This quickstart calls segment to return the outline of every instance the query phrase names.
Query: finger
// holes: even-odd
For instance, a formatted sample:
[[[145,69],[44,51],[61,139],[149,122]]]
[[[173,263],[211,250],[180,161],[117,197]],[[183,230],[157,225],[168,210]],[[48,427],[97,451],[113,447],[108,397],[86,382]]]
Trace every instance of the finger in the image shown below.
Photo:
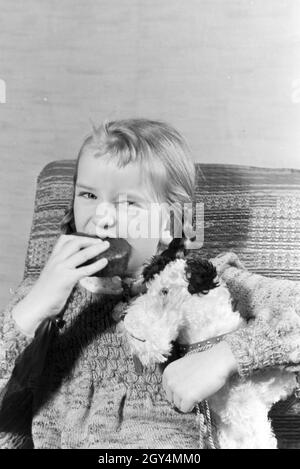
[[[164,390],[166,394],[166,399],[171,403],[173,403],[173,392],[171,388],[168,384],[167,379],[165,373],[164,373],[162,377],[162,385]]]
[[[165,389],[166,397],[167,400],[172,404],[174,403],[174,399],[173,392],[169,389]]]
[[[68,259],[69,258],[74,254],[81,250],[82,249],[92,246],[98,246],[108,242],[104,241],[99,238],[93,238],[77,236],[71,236],[70,234],[70,238],[68,243],[65,242],[61,247],[61,256],[62,260]]]
[[[179,406],[177,406],[180,411],[184,413],[187,413],[192,411],[195,406],[196,406],[197,402],[193,402],[188,400],[182,399],[179,402]]]
[[[173,395],[173,404],[180,412],[181,410],[182,404],[182,400],[178,395],[174,394]]]
[[[75,268],[80,266],[94,257],[102,253],[108,249],[110,245],[109,246],[109,242],[105,241],[100,244],[93,245],[85,248],[76,253],[69,257],[65,260],[67,268]]]
[[[94,293],[108,294],[112,294],[117,295],[123,293],[123,289],[115,287],[115,284],[113,283],[111,278],[101,277],[94,277],[90,276],[92,277],[84,277],[80,279],[79,283],[85,288]]]
[[[122,288],[123,290],[123,285],[122,280],[119,276],[114,276],[112,279],[113,284],[115,288]]]
[[[116,295],[122,293],[123,291],[122,281],[120,277],[119,276],[115,276],[111,278],[107,278],[105,283],[103,283],[103,291],[106,293],[110,294],[114,294]]]
[[[65,244],[71,240],[71,235],[66,235],[64,234],[59,237],[54,246],[52,252],[52,254],[57,254],[62,248]]]
[[[97,261],[87,266],[81,267],[75,269],[76,275],[76,279],[78,280],[82,278],[83,277],[93,276],[96,272],[98,272],[104,269],[108,263],[108,262],[107,258],[102,258]]]
[[[117,295],[123,293],[123,290],[121,278],[117,276],[113,277],[91,277],[97,285],[97,291],[101,292],[101,293]]]

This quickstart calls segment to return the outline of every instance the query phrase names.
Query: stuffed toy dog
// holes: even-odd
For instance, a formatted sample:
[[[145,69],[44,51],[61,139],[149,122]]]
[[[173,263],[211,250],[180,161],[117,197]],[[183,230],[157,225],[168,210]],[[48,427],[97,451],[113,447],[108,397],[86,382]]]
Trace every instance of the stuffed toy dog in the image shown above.
[[[217,423],[217,439],[219,448],[277,448],[277,442],[272,430],[268,414],[274,403],[291,395],[297,385],[295,371],[300,360],[300,285],[296,282],[265,277],[251,273],[244,268],[235,254],[231,253],[220,256],[211,261],[203,260],[198,252],[187,252],[182,241],[175,239],[162,254],[154,257],[149,265],[143,271],[144,281],[147,286],[147,291],[136,298],[129,304],[124,320],[124,329],[132,350],[144,365],[166,361],[171,352],[173,341],[177,341],[185,351],[196,347],[200,351],[222,339],[223,336],[239,328],[255,327],[267,321],[276,333],[283,334],[282,341],[287,340],[291,354],[290,369],[270,368],[254,373],[250,379],[243,380],[236,375],[219,391],[209,398],[208,402]],[[295,334],[287,334],[291,331],[296,331]]]

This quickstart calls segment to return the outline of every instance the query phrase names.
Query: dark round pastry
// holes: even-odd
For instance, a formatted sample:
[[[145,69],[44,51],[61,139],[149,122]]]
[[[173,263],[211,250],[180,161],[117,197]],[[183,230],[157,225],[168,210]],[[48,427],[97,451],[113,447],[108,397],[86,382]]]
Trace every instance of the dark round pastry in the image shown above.
[[[91,276],[102,277],[108,277],[119,276],[121,277],[125,275],[127,269],[131,248],[129,244],[125,239],[121,238],[110,238],[108,237],[102,240],[110,242],[110,247],[102,253],[96,256],[82,264],[78,267],[89,265],[102,258],[107,258],[108,262],[107,266],[103,269],[95,273]],[[90,235],[83,233],[77,232],[72,234],[74,235],[95,238],[100,239],[94,235]]]

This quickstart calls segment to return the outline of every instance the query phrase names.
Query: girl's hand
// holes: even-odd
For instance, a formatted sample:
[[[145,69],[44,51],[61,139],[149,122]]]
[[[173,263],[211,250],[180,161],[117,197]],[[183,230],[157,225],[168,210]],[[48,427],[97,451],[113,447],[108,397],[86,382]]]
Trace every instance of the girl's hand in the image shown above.
[[[40,313],[42,317],[36,318],[42,320],[47,317],[56,315],[61,311],[67,300],[75,284],[84,277],[90,276],[104,268],[107,264],[107,259],[103,258],[89,265],[82,267],[78,267],[90,259],[108,249],[110,242],[81,236],[61,235],[56,244],[35,285],[29,294],[32,301],[34,301],[40,304]]]
[[[217,256],[211,259],[210,260],[216,268],[217,270],[218,275],[221,276],[227,268],[232,267],[234,267],[245,270],[244,266],[237,255],[233,252],[222,252]]]
[[[91,292],[95,294],[101,294],[118,295],[123,292],[122,280],[118,275],[113,277],[85,277],[80,280],[80,284],[86,289]]]
[[[237,371],[237,364],[229,346],[226,342],[220,342],[207,351],[187,355],[171,363],[165,368],[162,379],[163,388],[166,391],[167,399],[182,412],[190,412],[194,408],[196,404],[216,393],[220,389],[224,386],[227,380],[233,373]]]

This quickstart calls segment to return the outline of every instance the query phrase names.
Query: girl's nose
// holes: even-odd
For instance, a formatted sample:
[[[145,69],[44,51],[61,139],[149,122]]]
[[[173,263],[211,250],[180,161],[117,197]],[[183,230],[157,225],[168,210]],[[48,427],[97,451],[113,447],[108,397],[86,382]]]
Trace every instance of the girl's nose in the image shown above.
[[[96,226],[100,228],[107,229],[111,227],[115,224],[116,220],[116,211],[114,205],[110,204],[104,204],[102,203],[97,206],[96,212],[93,221]]]

